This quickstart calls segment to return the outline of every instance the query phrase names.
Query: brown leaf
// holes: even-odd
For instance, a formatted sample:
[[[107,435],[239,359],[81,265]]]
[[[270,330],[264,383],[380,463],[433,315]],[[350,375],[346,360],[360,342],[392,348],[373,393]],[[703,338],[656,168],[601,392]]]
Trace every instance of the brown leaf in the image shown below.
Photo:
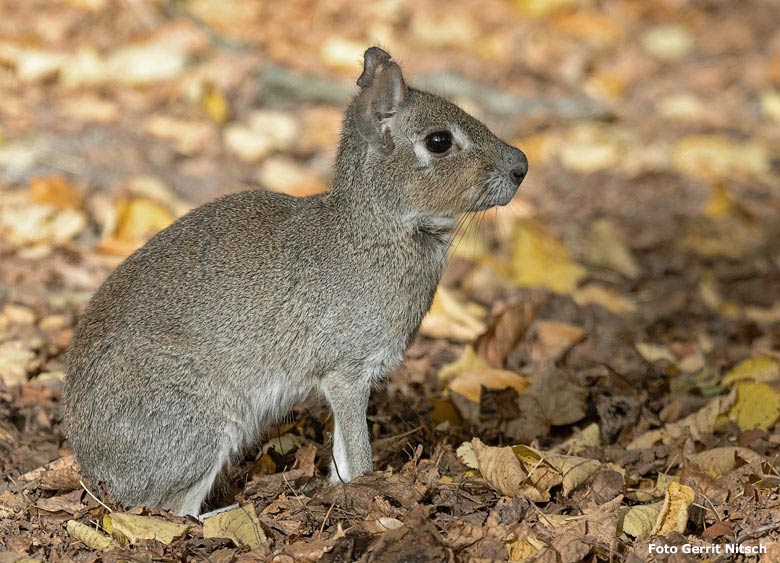
[[[524,336],[535,313],[536,305],[527,301],[518,304],[505,306],[493,316],[486,330],[478,339],[475,346],[478,355],[483,358],[493,367],[503,367],[510,352],[514,347]]]

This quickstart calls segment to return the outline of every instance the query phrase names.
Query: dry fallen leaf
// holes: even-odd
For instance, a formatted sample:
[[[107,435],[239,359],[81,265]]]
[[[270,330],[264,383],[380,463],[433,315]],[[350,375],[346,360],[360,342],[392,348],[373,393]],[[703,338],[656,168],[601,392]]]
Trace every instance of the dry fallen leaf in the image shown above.
[[[690,487],[671,481],[669,485],[657,519],[649,535],[665,535],[673,531],[680,533],[684,532],[687,525],[689,508],[695,499],[695,493]]]
[[[775,383],[780,381],[780,361],[774,358],[767,356],[759,356],[757,357],[748,359],[741,362],[735,366],[725,374],[722,380],[722,385],[730,385],[738,381],[746,380],[750,380],[767,383]]]
[[[420,334],[432,338],[448,339],[458,342],[471,342],[484,332],[486,328],[485,322],[486,312],[483,307],[471,302],[461,303],[452,292],[444,287],[438,287],[432,305],[428,313],[424,318],[419,329]]]
[[[503,494],[509,496],[521,495],[533,501],[541,502],[548,499],[535,489],[524,484],[528,476],[514,452],[512,447],[497,448],[484,445],[478,438],[474,438],[471,443],[477,462],[479,470],[485,480]]]
[[[598,423],[592,423],[587,426],[553,448],[551,451],[555,453],[573,454],[585,448],[592,447],[597,447],[601,445],[601,435]]]
[[[101,241],[98,246],[99,251],[122,256],[130,254],[160,230],[170,225],[174,218],[168,209],[162,205],[148,198],[136,198],[128,200],[120,200],[115,205],[117,216],[117,221],[114,232],[108,238]]]
[[[549,232],[533,221],[529,220],[522,220],[517,223],[513,246],[511,269],[513,282],[522,287],[545,287],[557,293],[571,294],[586,274],[585,269],[573,261],[567,248]]]
[[[450,381],[447,387],[448,395],[464,419],[474,424],[479,423],[480,403],[483,387],[487,389],[502,389],[511,388],[520,393],[529,385],[526,378],[511,371],[488,368],[483,368],[462,373]]]
[[[467,345],[461,354],[456,360],[441,367],[438,374],[439,379],[442,384],[445,384],[459,375],[466,372],[473,371],[489,367],[486,361],[475,353],[474,349],[471,345]]]
[[[114,512],[103,517],[103,529],[124,544],[128,543],[133,544],[137,543],[141,540],[155,540],[167,545],[188,531],[192,527],[189,525],[177,524],[153,517]]]
[[[670,444],[690,436],[697,440],[701,440],[705,436],[714,432],[720,416],[728,411],[736,400],[736,390],[727,395],[715,397],[705,406],[693,413],[675,422],[666,424],[662,429],[650,430],[633,439],[627,446],[627,450],[648,448],[660,442]]]
[[[55,208],[61,210],[69,208],[76,208],[81,204],[82,198],[81,194],[61,176],[50,176],[52,177],[33,178],[30,182],[30,196],[33,201],[40,204],[50,205]]]
[[[599,219],[591,223],[587,251],[587,260],[594,265],[601,266],[618,272],[630,279],[636,278],[641,272],[638,262],[630,249],[625,242],[625,236],[619,233],[614,223],[607,219]]]
[[[640,538],[648,537],[653,529],[660,515],[663,501],[647,505],[638,505],[627,507],[623,507],[622,513],[618,525],[618,531]]]
[[[203,535],[204,539],[215,538],[229,538],[238,546],[246,546],[253,548],[266,543],[267,539],[257,516],[253,505],[249,504],[238,508],[209,517],[203,521]]]
[[[85,544],[92,549],[101,550],[106,550],[115,545],[115,542],[109,537],[91,527],[74,520],[69,520],[66,525],[66,529],[71,536]]]
[[[551,320],[537,320],[531,328],[532,338],[530,352],[531,358],[534,362],[541,363],[556,361],[584,336],[584,331],[580,328],[570,324]]]
[[[769,429],[780,419],[780,392],[774,387],[762,382],[744,380],[736,382],[737,399],[729,411],[729,418],[735,421],[741,430],[749,430],[754,428]]]
[[[764,461],[763,457],[755,452],[746,448],[740,447],[720,447],[706,450],[689,456],[689,460],[708,472],[715,478],[725,475],[737,468],[738,458],[741,458],[744,462],[751,463]]]

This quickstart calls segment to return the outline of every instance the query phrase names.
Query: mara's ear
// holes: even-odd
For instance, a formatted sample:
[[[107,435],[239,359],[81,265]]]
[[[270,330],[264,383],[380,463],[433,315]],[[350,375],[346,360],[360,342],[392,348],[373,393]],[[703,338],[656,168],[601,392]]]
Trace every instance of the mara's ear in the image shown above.
[[[394,117],[406,98],[407,89],[399,66],[391,60],[390,55],[378,47],[371,47],[364,54],[364,70],[356,82],[362,89],[355,102],[356,107],[358,131],[365,140],[386,155],[391,153],[394,148],[391,133]]]

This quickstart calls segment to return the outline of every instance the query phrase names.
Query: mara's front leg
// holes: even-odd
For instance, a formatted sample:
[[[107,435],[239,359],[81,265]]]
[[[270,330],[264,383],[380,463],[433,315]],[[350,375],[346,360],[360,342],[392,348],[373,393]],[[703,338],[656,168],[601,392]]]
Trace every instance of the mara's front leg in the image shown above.
[[[372,455],[367,425],[366,414],[371,388],[369,378],[356,379],[342,373],[331,373],[322,380],[322,388],[327,401],[333,413],[334,421],[333,444],[333,458],[331,464],[331,481],[336,484],[342,481],[346,482],[360,475],[372,470]]]

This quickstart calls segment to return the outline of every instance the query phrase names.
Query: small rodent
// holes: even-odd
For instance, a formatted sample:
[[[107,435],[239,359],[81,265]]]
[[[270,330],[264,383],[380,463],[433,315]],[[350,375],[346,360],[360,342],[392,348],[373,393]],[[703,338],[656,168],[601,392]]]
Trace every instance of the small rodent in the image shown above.
[[[332,482],[347,481],[373,469],[366,414],[371,387],[396,366],[429,307],[446,260],[457,214],[508,204],[528,170],[525,154],[494,136],[486,126],[443,98],[407,86],[400,68],[384,50],[373,46],[365,52],[359,92],[346,110],[331,192],[301,198],[255,189],[223,197],[185,214],[124,261],[99,288],[82,317],[69,350],[65,395],[67,434],[86,477],[107,484],[121,504],[165,508],[181,515],[197,515],[218,476],[232,457],[298,403],[310,398],[325,398],[334,415]]]

